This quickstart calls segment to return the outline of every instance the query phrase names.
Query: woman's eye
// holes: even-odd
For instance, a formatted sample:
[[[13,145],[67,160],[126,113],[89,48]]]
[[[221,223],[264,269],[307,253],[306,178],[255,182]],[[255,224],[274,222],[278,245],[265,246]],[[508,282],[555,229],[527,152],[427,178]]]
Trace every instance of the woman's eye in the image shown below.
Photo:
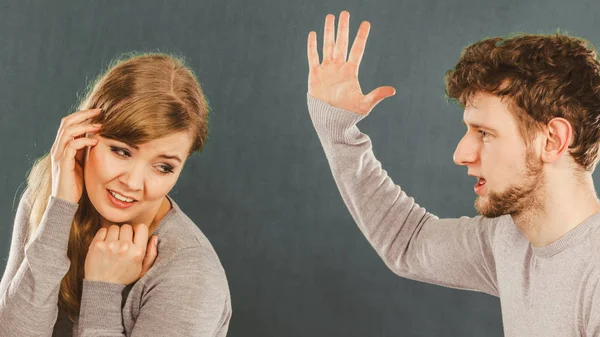
[[[173,168],[171,166],[167,165],[161,165],[159,166],[162,170],[159,171],[163,174],[166,174],[173,173]]]
[[[123,157],[131,157],[130,153],[126,150],[122,148],[111,146],[111,151],[117,154],[118,156]],[[160,168],[159,171],[162,174],[168,174],[173,173],[173,167],[169,165],[159,165],[158,167]]]
[[[129,152],[128,152],[124,149],[116,147],[111,146],[111,151],[116,153],[118,155],[122,157],[128,157],[130,156]]]

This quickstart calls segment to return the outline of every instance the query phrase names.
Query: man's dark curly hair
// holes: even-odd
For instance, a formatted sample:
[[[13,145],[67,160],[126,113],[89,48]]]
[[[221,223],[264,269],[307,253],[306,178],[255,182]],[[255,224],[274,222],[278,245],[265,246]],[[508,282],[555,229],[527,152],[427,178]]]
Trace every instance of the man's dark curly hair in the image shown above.
[[[477,92],[485,92],[507,99],[510,110],[517,120],[520,132],[528,146],[533,140],[537,131],[542,129],[552,118],[561,117],[569,121],[573,130],[574,138],[569,150],[570,155],[583,171],[593,172],[597,163],[600,138],[600,64],[594,46],[587,40],[557,33],[549,35],[520,34],[509,38],[497,37],[484,39],[465,48],[455,68],[447,71],[445,75],[446,95],[465,107]]]

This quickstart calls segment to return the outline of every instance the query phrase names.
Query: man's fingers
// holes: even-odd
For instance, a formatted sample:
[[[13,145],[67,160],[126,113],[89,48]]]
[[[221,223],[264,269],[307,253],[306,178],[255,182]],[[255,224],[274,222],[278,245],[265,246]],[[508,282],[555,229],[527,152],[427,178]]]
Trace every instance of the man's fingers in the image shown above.
[[[377,88],[372,91],[367,95],[366,94],[366,99],[369,103],[371,105],[371,109],[379,103],[384,99],[391,96],[395,95],[396,91],[394,87],[388,86],[383,86]]]
[[[336,59],[345,61],[347,56],[348,45],[349,27],[349,17],[350,15],[348,11],[342,11],[340,14],[338,23],[337,38],[335,45],[335,49],[333,54],[333,58]]]
[[[309,66],[309,69],[311,69],[318,66],[319,64],[319,58],[317,46],[317,39],[316,32],[312,31],[311,31],[308,36],[307,47],[307,54]]]
[[[355,65],[358,70],[359,66],[363,56],[370,28],[370,23],[367,21],[363,21],[360,26],[356,37],[353,43],[348,59],[348,63],[351,63]]]
[[[329,13],[326,17],[324,30],[323,51],[323,60],[331,59],[333,57],[334,41],[334,22],[335,16]]]

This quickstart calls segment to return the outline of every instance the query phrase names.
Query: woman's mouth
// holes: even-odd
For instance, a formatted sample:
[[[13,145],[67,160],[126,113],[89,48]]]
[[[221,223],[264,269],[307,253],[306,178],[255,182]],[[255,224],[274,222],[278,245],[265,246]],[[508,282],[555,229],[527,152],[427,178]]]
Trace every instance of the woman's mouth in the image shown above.
[[[138,201],[125,198],[127,200],[119,200],[113,193],[117,194],[116,193],[112,191],[107,189],[107,195],[112,204],[117,207],[123,209],[130,207]],[[122,196],[118,196],[118,197],[123,199],[123,197]],[[129,200],[131,201],[126,201]]]

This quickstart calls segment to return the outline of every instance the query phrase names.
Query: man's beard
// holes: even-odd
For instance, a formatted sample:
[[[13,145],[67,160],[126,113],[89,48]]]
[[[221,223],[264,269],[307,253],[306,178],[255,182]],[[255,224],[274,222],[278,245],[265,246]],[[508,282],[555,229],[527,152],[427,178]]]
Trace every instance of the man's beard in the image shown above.
[[[478,213],[486,217],[492,218],[508,214],[514,217],[518,216],[535,208],[537,209],[542,206],[540,196],[545,185],[542,172],[543,164],[534,160],[534,154],[529,152],[526,154],[526,169],[523,180],[518,183],[510,185],[502,192],[490,192],[484,197],[488,200],[483,201],[481,196],[476,197],[475,206]]]

